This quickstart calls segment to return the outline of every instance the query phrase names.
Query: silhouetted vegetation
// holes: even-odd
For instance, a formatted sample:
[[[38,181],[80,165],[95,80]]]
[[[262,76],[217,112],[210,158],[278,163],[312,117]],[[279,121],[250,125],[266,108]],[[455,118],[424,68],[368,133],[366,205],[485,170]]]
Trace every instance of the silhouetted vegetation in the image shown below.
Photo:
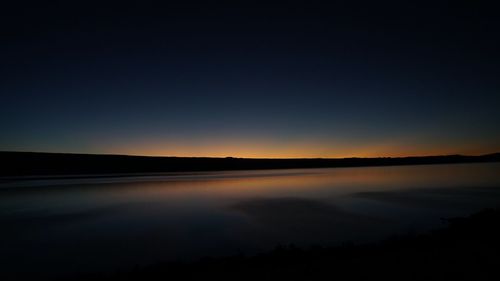
[[[500,153],[491,154],[480,156],[465,156],[459,155],[391,158],[366,158],[310,159],[272,159],[224,158],[217,158],[163,157],[156,157],[113,155],[81,154],[46,153],[20,152],[0,152],[0,157],[3,167],[0,171],[0,176],[56,175],[122,173],[144,173],[167,172],[196,171],[243,170],[256,169],[318,168],[327,167],[349,167],[374,166],[437,164],[488,162],[500,162]]]
[[[374,280],[499,280],[500,276],[500,209],[487,209],[469,217],[446,220],[447,227],[427,234],[394,238],[376,244],[358,245],[345,245],[337,247],[314,247],[303,249],[293,246],[279,247],[268,253],[248,257],[243,255],[223,258],[206,258],[192,263],[172,262],[139,268],[129,272],[85,276],[80,280]]]

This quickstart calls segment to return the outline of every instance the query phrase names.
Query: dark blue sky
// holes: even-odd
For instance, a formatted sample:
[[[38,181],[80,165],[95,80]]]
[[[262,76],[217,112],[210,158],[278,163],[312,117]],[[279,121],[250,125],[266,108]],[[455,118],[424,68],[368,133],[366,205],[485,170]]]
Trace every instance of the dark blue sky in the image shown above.
[[[286,157],[325,157],[448,154],[452,153],[479,154],[500,150],[500,80],[499,20],[492,7],[466,1],[452,1],[430,4],[338,4],[322,8],[289,7],[280,9],[241,7],[213,8],[201,7],[179,8],[142,4],[113,6],[92,6],[88,4],[35,4],[2,11],[1,78],[1,127],[0,150],[196,156]]]

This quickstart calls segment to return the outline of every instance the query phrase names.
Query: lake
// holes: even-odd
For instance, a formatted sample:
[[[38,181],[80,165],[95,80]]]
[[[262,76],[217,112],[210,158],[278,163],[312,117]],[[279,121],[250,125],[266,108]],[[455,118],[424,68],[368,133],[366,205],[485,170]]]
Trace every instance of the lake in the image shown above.
[[[128,269],[136,265],[145,265],[162,261],[195,259],[205,256],[252,254],[270,250],[279,245],[293,244],[305,247],[313,245],[335,245],[347,242],[362,243],[408,233],[418,233],[443,225],[442,218],[467,215],[482,208],[500,206],[500,163],[468,164],[343,168],[274,170],[156,174],[133,176],[114,175],[80,178],[27,178],[0,181],[0,263],[3,275],[18,276],[36,273],[39,278],[69,273]]]

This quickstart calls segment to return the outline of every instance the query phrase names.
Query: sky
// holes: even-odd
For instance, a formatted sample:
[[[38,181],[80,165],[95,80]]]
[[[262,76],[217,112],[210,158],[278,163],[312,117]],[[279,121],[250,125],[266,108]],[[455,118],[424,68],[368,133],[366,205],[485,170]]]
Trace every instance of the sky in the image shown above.
[[[222,7],[194,5],[185,7],[159,5],[145,1],[115,5],[93,5],[88,2],[66,1],[45,3],[38,2],[7,5],[0,13],[1,34],[0,55],[0,150],[176,156],[197,156],[274,158],[359,157],[460,154],[476,155],[500,151],[500,22],[494,8],[479,1],[416,2],[400,1],[386,4],[379,1],[332,1],[328,7],[307,7],[303,4],[278,8],[234,5]]]

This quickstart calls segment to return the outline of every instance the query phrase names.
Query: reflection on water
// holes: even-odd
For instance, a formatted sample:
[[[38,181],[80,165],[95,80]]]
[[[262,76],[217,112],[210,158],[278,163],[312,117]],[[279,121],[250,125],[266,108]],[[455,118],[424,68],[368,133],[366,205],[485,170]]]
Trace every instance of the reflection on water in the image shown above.
[[[7,273],[36,272],[44,274],[125,268],[138,264],[147,264],[163,260],[195,258],[208,255],[224,255],[255,252],[268,250],[279,244],[292,243],[305,246],[317,244],[330,245],[346,241],[362,242],[410,231],[423,231],[440,224],[440,218],[463,215],[486,207],[497,206],[500,202],[500,163],[488,164],[472,164],[384,167],[218,172],[120,177],[41,179],[18,180],[0,183],[0,247],[2,251],[0,261]]]

